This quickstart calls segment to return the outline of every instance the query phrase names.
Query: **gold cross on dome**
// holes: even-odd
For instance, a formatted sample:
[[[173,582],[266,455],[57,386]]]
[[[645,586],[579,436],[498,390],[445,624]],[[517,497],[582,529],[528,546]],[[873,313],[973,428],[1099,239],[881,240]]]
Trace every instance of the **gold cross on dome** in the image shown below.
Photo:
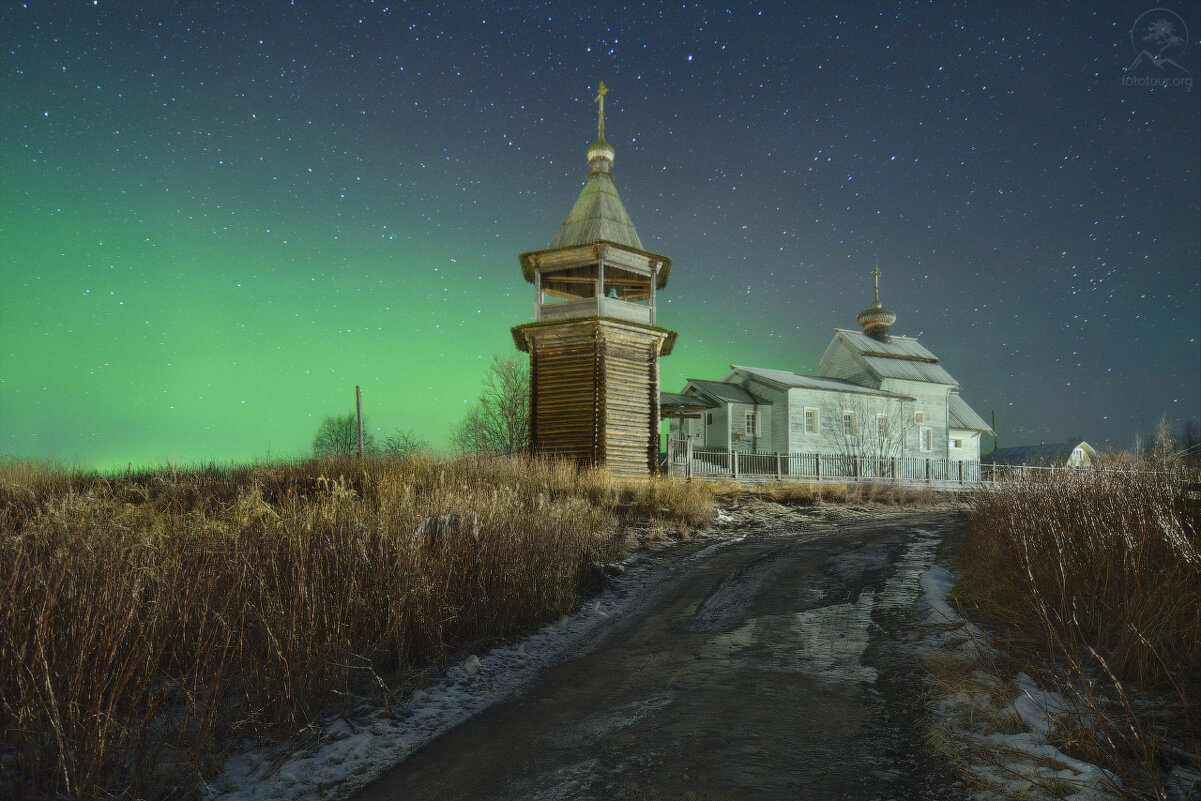
[[[882,273],[877,266],[872,273],[874,280],[874,299],[877,303],[879,301],[878,282],[879,277]]]
[[[598,103],[598,138],[603,140],[604,128],[604,97],[609,90],[602,80],[599,85],[598,92],[594,102]]]

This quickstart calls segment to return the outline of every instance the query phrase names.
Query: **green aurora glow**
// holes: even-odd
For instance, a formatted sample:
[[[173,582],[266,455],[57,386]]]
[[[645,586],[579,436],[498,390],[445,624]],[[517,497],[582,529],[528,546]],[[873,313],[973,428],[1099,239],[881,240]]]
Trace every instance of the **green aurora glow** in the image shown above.
[[[986,417],[994,409],[1009,444],[1078,435],[1123,446],[1164,412],[1179,421],[1201,410],[1198,93],[1134,92],[1118,83],[1127,56],[1094,66],[1099,53],[1127,46],[1128,4],[1077,12],[1074,25],[1049,31],[1036,16],[980,6],[966,34],[955,14],[935,7],[873,14],[763,2],[720,12],[707,6],[607,7],[605,23],[553,2],[534,20],[525,6],[349,3],[101,3],[0,5],[0,454],[100,467],[306,456],[319,419],[352,410],[356,383],[376,434],[409,429],[441,450],[494,355],[514,354],[509,327],[532,320],[533,290],[522,280],[516,255],[546,246],[579,190],[594,129],[593,86],[602,76],[609,85],[607,137],[616,148],[617,186],[647,248],[675,259],[670,285],[660,296],[659,324],[680,332],[675,352],[661,363],[662,388],[677,392],[687,377],[721,379],[730,363],[813,371],[834,326],[848,327],[870,299],[869,269],[880,259],[882,299],[899,313],[897,333],[919,335],[963,384],[965,398]],[[961,64],[948,70],[928,43],[943,35],[962,44]]]

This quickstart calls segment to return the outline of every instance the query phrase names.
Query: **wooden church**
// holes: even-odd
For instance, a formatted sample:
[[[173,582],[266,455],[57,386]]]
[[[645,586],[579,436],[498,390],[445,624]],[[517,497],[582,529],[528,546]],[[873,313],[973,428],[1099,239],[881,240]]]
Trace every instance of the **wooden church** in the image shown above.
[[[530,447],[533,454],[572,459],[579,464],[603,466],[620,475],[645,476],[659,467],[661,417],[671,418],[671,436],[675,441],[728,453],[850,455],[894,466],[906,459],[921,461],[929,472],[931,459],[961,466],[979,460],[981,436],[992,430],[959,395],[960,387],[932,353],[914,339],[890,334],[897,315],[880,302],[877,269],[874,303],[855,318],[863,331],[837,330],[815,376],[734,365],[721,381],[690,380],[679,394],[659,392],[659,358],[671,352],[677,333],[656,326],[656,293],[666,287],[672,261],[645,249],[614,186],[614,149],[604,138],[604,83],[598,90],[598,137],[587,150],[588,176],[580,195],[548,247],[519,256],[524,279],[535,287],[534,321],[511,329],[516,347],[530,356]]]
[[[689,380],[679,394],[664,394],[661,405],[671,419],[671,438],[701,449],[743,453],[794,454],[865,458],[878,465],[906,459],[937,460],[957,473],[956,463],[970,464],[972,473],[980,458],[982,435],[993,433],[991,427],[960,397],[961,386],[935,355],[915,338],[890,333],[898,315],[879,301],[879,270],[875,269],[875,300],[855,318],[862,330],[837,329],[813,376],[785,370],[732,365],[722,380]]]
[[[604,99],[607,89],[602,81],[595,101],[598,105],[598,138],[587,150],[588,175],[582,191],[548,248],[520,255],[523,278],[534,286],[534,321],[511,329],[516,347],[531,356],[530,447],[534,454],[573,459],[580,464],[605,466],[620,475],[645,475],[658,469],[660,442],[659,357],[670,354],[677,333],[656,326],[656,293],[666,287],[672,260],[645,249],[616,191],[613,174],[615,152],[604,136]]]

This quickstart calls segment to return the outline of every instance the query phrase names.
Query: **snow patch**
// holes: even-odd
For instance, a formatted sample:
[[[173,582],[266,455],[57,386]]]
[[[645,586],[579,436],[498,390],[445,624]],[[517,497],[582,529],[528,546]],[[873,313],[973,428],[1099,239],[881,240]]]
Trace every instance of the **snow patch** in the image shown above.
[[[1174,801],[1195,801],[1201,797],[1201,766],[1195,767],[1180,765],[1173,768],[1165,784],[1166,788]]]
[[[1023,692],[1013,702],[1014,709],[1029,731],[1044,737],[1053,730],[1055,719],[1069,710],[1069,706],[1062,696],[1055,692],[1043,690],[1025,673],[1019,673],[1012,682]]]
[[[949,603],[951,589],[954,585],[956,579],[946,568],[936,565],[923,572],[920,578],[923,600],[928,608],[945,622],[956,623],[963,620],[954,612]]]
[[[968,751],[981,755],[969,768],[990,787],[989,791],[976,794],[979,799],[1022,797],[1037,801],[1059,799],[1070,801],[1111,801],[1114,797],[1109,787],[1121,785],[1115,776],[1102,768],[1068,756],[1046,741],[1056,727],[1056,720],[1070,708],[1061,694],[1041,689],[1031,677],[1021,672],[1009,682],[978,670],[971,674],[971,685],[981,690],[963,689],[932,701],[928,707],[957,741],[977,747]],[[918,653],[968,660],[990,653],[980,630],[959,616],[949,602],[956,577],[944,567],[933,564],[920,575],[922,602],[926,609],[925,630]],[[1019,721],[1024,730],[1014,734],[984,730]],[[994,698],[1002,687],[1013,691],[1013,700],[999,708]]]

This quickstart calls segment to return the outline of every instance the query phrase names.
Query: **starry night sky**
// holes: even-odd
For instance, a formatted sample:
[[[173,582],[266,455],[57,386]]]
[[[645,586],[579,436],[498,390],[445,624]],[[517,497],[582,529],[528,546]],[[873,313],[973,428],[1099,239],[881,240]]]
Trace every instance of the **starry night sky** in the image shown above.
[[[900,316],[893,333],[918,335],[962,384],[964,398],[986,418],[994,410],[1002,446],[1083,436],[1096,446],[1127,446],[1163,413],[1174,421],[1201,415],[1201,86],[1123,86],[1123,76],[1171,76],[1150,64],[1132,65],[1131,25],[1154,4],[701,3],[499,4],[372,2],[19,2],[0,0],[0,454],[95,466],[273,458],[305,454],[322,416],[352,411],[356,382],[377,435],[408,428],[442,449],[494,354],[514,354],[509,327],[532,320],[533,289],[522,280],[517,254],[546,247],[584,183],[586,147],[595,136],[595,84],[606,80],[606,138],[615,146],[617,186],[647,248],[675,259],[658,322],[681,333],[674,354],[662,361],[663,389],[677,392],[686,377],[721,379],[731,363],[813,372],[835,326],[849,328],[871,298],[871,269],[879,260],[882,300]],[[1189,30],[1179,69],[1201,79],[1198,5],[1172,6]]]

